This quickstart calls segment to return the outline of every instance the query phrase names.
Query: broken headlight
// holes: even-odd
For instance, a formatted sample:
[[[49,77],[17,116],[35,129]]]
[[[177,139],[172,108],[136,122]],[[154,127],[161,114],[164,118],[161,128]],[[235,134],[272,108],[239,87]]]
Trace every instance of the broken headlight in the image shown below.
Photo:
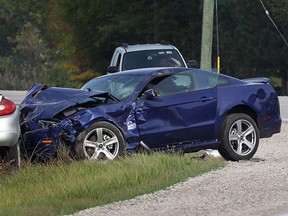
[[[55,127],[59,125],[59,123],[57,122],[45,120],[39,120],[38,123],[39,126],[44,129],[47,129],[51,127]]]

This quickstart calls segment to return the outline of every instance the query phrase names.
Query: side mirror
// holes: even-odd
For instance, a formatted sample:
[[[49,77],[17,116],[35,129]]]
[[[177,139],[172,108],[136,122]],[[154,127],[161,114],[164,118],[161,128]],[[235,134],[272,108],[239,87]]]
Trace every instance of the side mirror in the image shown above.
[[[147,90],[143,93],[142,98],[150,100],[153,99],[156,95],[155,91],[153,89],[149,89]]]
[[[198,62],[195,60],[188,60],[187,65],[189,68],[192,68],[197,66]]]
[[[116,66],[108,66],[107,71],[107,73],[114,73],[119,71],[118,67]]]

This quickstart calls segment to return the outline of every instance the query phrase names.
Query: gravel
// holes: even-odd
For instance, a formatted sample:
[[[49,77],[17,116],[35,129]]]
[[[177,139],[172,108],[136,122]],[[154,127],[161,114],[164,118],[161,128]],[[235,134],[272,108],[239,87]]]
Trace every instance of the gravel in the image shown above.
[[[200,176],[188,179],[184,182],[154,193],[137,197],[134,199],[114,203],[81,211],[76,213],[72,216],[92,216],[90,215],[104,216],[108,215],[127,216],[148,215],[153,216],[166,215],[164,216],[187,215],[202,215],[243,216],[247,215],[270,216],[279,216],[288,215],[288,150],[287,146],[288,130],[288,123],[283,123],[281,133],[277,134],[270,138],[260,140],[260,144],[258,150],[252,159],[248,161],[231,162],[224,168],[204,174]]]

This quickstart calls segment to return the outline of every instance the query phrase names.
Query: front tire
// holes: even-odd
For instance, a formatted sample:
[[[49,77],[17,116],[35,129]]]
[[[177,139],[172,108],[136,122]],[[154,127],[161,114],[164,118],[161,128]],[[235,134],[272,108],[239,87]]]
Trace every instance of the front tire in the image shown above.
[[[253,157],[257,150],[259,143],[259,131],[257,126],[254,120],[249,116],[245,114],[239,113],[235,113],[226,117],[223,123],[221,135],[221,143],[219,146],[219,153],[227,160],[235,161],[242,160],[248,160]]]
[[[121,132],[117,127],[110,123],[102,121],[103,122],[97,122],[91,125],[86,129],[78,135],[75,145],[75,154],[78,159],[87,160],[113,160],[124,153],[125,147],[124,143],[125,143],[123,136]]]

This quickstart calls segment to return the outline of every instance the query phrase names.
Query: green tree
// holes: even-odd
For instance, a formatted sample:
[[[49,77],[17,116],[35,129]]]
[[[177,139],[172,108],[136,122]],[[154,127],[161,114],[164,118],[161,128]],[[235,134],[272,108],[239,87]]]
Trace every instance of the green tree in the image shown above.
[[[85,82],[95,76],[105,73],[115,47],[122,43],[146,43],[159,42],[163,40],[175,45],[181,50],[186,60],[191,59],[200,60],[200,54],[203,0],[190,1],[186,0],[173,1],[155,0],[120,0],[77,0],[73,1],[63,0],[0,0],[0,68],[1,88],[7,88],[14,89],[19,88],[26,89],[32,82],[42,82],[54,86],[79,87]],[[287,48],[275,28],[267,17],[259,1],[239,0],[220,0],[218,4],[220,49],[222,72],[240,78],[255,76],[267,76],[276,80],[282,77],[282,86],[286,84],[285,75],[287,78]],[[284,0],[265,0],[267,8],[285,36],[287,32],[288,18],[287,14],[288,2]],[[216,46],[213,46],[213,63],[216,68]],[[217,40],[214,36],[214,45]]]
[[[259,1],[251,1],[245,0],[241,1],[233,0],[224,0],[219,2],[219,22],[220,44],[220,50],[222,62],[222,72],[231,75],[241,78],[257,76],[280,77],[282,68],[287,68],[287,62],[288,52],[283,41],[269,19],[267,17]]]
[[[283,43],[284,48],[287,53],[288,51],[288,46],[287,42],[288,38],[288,29],[287,31],[288,23],[288,1],[284,0],[270,0],[267,2],[268,6],[273,18],[277,24],[276,26],[280,31],[286,41],[285,45],[283,40],[282,44]],[[288,73],[287,64],[284,58],[288,55],[284,55],[283,61],[284,63],[280,66],[281,65],[278,66],[279,70],[280,75],[281,74],[282,94],[283,95],[288,95],[288,84],[287,86],[288,78]],[[279,37],[280,39],[280,34]]]
[[[198,31],[201,26],[199,12],[199,1],[195,1],[179,0],[178,2],[161,0],[157,1],[152,0],[140,1],[129,1],[125,0],[121,1],[112,0],[108,1],[74,1],[62,0],[57,3],[62,15],[62,19],[69,24],[73,32],[73,40],[70,40],[71,46],[75,47],[75,55],[74,64],[80,69],[79,73],[89,70],[105,73],[113,52],[116,47],[122,43],[141,43],[158,42],[164,40],[173,44],[182,49],[184,54],[190,57],[198,55],[200,46],[199,47],[200,36]]]
[[[69,74],[61,62],[64,57],[60,51],[54,48],[51,38],[54,37],[49,35],[47,22],[49,17],[48,11],[49,1],[28,0],[22,1],[17,0],[11,1],[1,0],[1,8],[0,23],[1,35],[0,39],[2,48],[0,51],[0,84],[2,89],[28,89],[33,83],[38,82],[56,85],[72,85],[67,78]]]

